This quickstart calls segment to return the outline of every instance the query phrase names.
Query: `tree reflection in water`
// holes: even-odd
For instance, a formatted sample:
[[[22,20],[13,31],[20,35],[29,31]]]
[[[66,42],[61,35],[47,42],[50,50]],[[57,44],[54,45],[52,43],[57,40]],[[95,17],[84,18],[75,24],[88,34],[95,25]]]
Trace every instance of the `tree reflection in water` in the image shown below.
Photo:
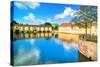
[[[35,34],[31,33],[25,33],[15,34],[14,32],[13,36],[14,34],[14,40],[11,42],[13,42],[12,46],[13,44],[14,58],[14,64],[17,65],[23,65],[38,64],[56,63],[62,63],[71,62],[86,61],[90,61],[89,58],[86,57],[79,52],[78,37],[78,35],[74,35],[68,34],[69,35],[65,34],[67,35],[63,34],[59,34],[45,33],[39,33]]]

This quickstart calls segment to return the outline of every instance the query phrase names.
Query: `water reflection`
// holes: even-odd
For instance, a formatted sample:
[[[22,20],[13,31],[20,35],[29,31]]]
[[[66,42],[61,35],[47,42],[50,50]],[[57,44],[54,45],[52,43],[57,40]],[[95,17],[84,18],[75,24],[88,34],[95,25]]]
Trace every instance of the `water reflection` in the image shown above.
[[[70,42],[78,42],[79,40],[79,35],[77,34],[68,34],[62,33],[58,33],[58,38],[61,40],[67,42],[65,41]]]
[[[89,59],[80,53],[80,50],[84,48],[81,48],[81,44],[79,47],[78,41],[79,41],[78,37],[80,36],[76,35],[72,35],[68,34],[68,35],[63,34],[59,34],[45,33],[39,33],[35,34],[31,33],[23,34],[24,33],[19,34],[15,34],[14,32],[13,36],[14,35],[13,39],[15,39],[11,42],[13,42],[14,60],[14,65],[25,65],[38,64],[57,63],[62,63],[77,62],[82,60],[83,62],[83,60],[86,61],[88,60],[89,62]],[[54,36],[56,35],[57,37]],[[83,52],[85,53],[84,50]],[[69,36],[71,37],[68,37]]]
[[[14,65],[26,65],[35,64],[39,64],[54,63],[60,63],[73,62],[77,62],[78,60],[78,50],[76,46],[73,45],[76,43],[71,43],[63,42],[57,38],[56,38],[50,33],[46,34],[48,33],[42,34],[44,33],[39,34],[39,33],[34,35],[32,34],[23,34],[17,35],[15,36],[16,40],[13,41],[14,49]],[[48,38],[50,39],[47,39]]]
[[[31,33],[18,33],[20,34],[13,33],[13,39],[15,40],[28,38],[47,38],[47,39],[51,37],[52,35],[52,33],[39,33],[35,34]]]

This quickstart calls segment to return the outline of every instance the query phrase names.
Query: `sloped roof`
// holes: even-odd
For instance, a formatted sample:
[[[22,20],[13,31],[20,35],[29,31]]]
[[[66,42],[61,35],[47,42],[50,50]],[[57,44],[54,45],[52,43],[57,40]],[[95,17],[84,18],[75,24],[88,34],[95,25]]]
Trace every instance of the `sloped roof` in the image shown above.
[[[64,27],[68,26],[72,26],[72,24],[70,23],[65,22],[63,23],[59,26],[64,26]]]

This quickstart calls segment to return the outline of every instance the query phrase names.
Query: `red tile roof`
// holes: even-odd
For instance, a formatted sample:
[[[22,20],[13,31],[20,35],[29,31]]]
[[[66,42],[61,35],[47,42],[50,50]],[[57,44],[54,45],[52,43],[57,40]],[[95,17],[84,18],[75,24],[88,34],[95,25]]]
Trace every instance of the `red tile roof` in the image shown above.
[[[70,23],[64,22],[66,23],[63,23],[59,26],[72,26],[72,24]]]

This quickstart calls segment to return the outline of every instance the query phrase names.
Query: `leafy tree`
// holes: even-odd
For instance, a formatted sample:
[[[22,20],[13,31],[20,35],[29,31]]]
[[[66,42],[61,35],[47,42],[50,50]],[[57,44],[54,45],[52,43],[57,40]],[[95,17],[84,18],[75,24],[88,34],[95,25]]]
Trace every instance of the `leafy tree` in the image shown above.
[[[57,23],[54,28],[56,30],[58,30],[58,26],[59,27]]]
[[[12,22],[11,20],[11,25],[18,24],[17,22],[13,20]]]
[[[49,22],[47,22],[43,25],[47,26],[51,26],[53,25]]]
[[[84,26],[86,31],[86,38],[87,36],[87,28],[89,27],[91,29],[93,22],[97,22],[97,7],[95,6],[80,6],[79,10],[74,14],[76,15],[75,18],[71,21],[75,22],[73,21],[78,22],[84,22]],[[91,35],[91,31],[90,29],[90,33]]]

